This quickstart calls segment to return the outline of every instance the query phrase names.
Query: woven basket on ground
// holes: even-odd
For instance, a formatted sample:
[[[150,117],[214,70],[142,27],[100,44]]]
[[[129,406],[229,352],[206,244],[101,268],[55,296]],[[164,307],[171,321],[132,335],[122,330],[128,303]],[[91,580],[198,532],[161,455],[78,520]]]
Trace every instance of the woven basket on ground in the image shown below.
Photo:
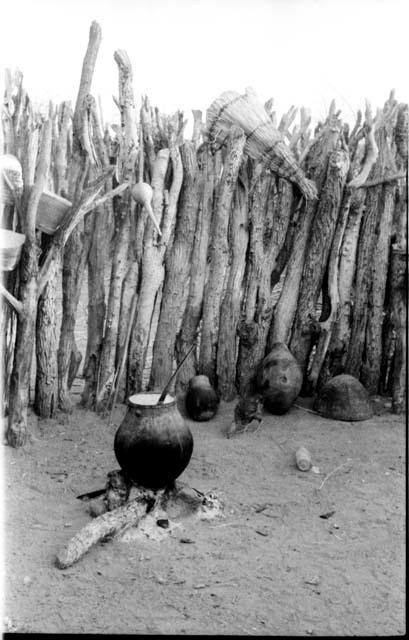
[[[296,184],[306,198],[310,200],[317,198],[317,190],[315,184],[306,177],[280,133],[275,127],[270,116],[251,88],[247,88],[244,95],[231,91],[226,91],[212,103],[207,112],[206,130],[210,142],[215,146],[221,146],[228,135],[232,124],[237,125],[243,129],[247,138],[245,148],[250,157],[260,160],[267,169]]]

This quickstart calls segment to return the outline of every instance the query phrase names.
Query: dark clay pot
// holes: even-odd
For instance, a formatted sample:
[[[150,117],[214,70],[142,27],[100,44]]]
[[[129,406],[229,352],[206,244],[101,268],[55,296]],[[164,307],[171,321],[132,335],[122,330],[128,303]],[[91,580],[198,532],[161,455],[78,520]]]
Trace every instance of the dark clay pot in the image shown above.
[[[114,451],[118,462],[125,474],[130,477],[132,481],[145,487],[155,489],[165,487],[172,483],[184,470],[190,461],[193,449],[193,438],[189,428],[179,411],[176,404],[176,399],[168,395],[163,403],[158,405],[159,393],[139,393],[128,398],[128,408],[124,418],[116,433],[114,443]]]
[[[277,342],[273,346],[270,352],[263,360],[258,370],[257,377],[257,388],[263,395],[263,400],[265,408],[272,413],[277,414],[283,414],[287,412],[299,394],[301,389],[303,376],[301,368],[285,344]]]
[[[216,392],[211,385],[207,376],[199,375],[190,379],[188,389],[185,400],[186,409],[190,418],[196,421],[207,421],[214,417],[218,408],[219,400]]]

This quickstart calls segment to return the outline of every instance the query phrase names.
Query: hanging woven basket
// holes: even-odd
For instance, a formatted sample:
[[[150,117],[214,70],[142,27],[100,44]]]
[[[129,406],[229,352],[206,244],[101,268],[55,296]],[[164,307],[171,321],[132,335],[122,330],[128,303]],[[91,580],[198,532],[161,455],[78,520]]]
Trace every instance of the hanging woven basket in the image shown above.
[[[237,125],[242,128],[247,137],[245,149],[249,156],[260,161],[269,170],[297,185],[305,197],[310,200],[317,198],[317,189],[314,183],[306,177],[280,132],[276,129],[268,113],[251,88],[247,88],[244,95],[231,91],[226,91],[212,103],[207,112],[206,130],[209,141],[216,148],[221,146],[227,138],[232,125]]]
[[[10,230],[0,229],[0,271],[11,271],[16,267],[19,262],[23,245],[25,241],[25,235]]]
[[[22,168],[18,159],[14,156],[10,154],[0,155],[0,203],[7,204],[14,204],[16,196],[20,194],[23,188]]]
[[[68,210],[73,205],[70,201],[49,191],[43,191],[40,200],[37,213],[36,223],[36,227],[42,231],[50,235],[53,235],[61,224]]]

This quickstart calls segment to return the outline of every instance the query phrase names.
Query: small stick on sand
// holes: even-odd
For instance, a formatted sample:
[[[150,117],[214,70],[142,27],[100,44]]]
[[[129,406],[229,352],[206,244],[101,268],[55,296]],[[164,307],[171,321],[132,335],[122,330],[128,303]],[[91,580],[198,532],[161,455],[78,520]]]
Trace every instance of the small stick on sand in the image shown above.
[[[334,474],[340,469],[347,464],[348,464],[348,462],[344,462],[346,463],[343,463],[337,467],[332,471],[328,474],[326,475],[319,488],[318,487],[318,491],[320,491],[327,480],[328,478]]]

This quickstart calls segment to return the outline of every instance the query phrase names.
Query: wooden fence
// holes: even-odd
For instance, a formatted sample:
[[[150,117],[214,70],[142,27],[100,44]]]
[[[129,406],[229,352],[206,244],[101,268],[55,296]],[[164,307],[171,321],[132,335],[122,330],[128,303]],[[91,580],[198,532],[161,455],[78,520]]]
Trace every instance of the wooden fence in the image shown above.
[[[185,139],[183,113],[164,116],[143,97],[140,113],[136,112],[131,65],[125,51],[114,52],[118,67],[120,126],[102,125],[101,113],[89,91],[101,34],[98,25],[93,22],[75,110],[67,103],[50,107],[47,117],[35,113],[18,74],[8,76],[3,109],[2,152],[16,156],[22,164],[24,189],[20,200],[3,206],[2,227],[27,234],[19,268],[4,275],[1,330],[3,337],[3,401],[9,412],[8,441],[16,447],[26,441],[27,392],[30,364],[26,346],[36,341],[35,409],[40,416],[51,417],[57,409],[71,411],[70,388],[80,366],[84,378],[83,405],[100,410],[142,388],[160,390],[195,339],[199,344],[178,375],[177,389],[184,389],[191,375],[206,373],[225,401],[245,391],[256,366],[277,340],[286,343],[304,370],[304,393],[312,393],[330,376],[346,371],[360,379],[370,393],[392,394],[394,412],[403,411],[405,392],[408,105],[398,103],[392,92],[382,109],[373,114],[369,104],[350,132],[332,103],[327,118],[312,131],[308,111],[291,108],[278,122],[269,102],[264,107],[302,169],[318,188],[318,199],[307,201],[293,184],[246,155],[244,130],[232,125],[225,143],[218,149],[209,138],[200,112],[195,110],[192,139]],[[46,188],[74,203],[61,229],[53,237],[35,230],[39,198]],[[74,341],[77,309],[85,272],[88,290],[87,353],[81,355]],[[140,180],[153,188],[152,210],[162,232],[158,233],[146,209],[134,201],[129,186]],[[61,323],[57,332],[56,292],[62,283]],[[108,268],[110,275],[109,288],[104,280]]]

